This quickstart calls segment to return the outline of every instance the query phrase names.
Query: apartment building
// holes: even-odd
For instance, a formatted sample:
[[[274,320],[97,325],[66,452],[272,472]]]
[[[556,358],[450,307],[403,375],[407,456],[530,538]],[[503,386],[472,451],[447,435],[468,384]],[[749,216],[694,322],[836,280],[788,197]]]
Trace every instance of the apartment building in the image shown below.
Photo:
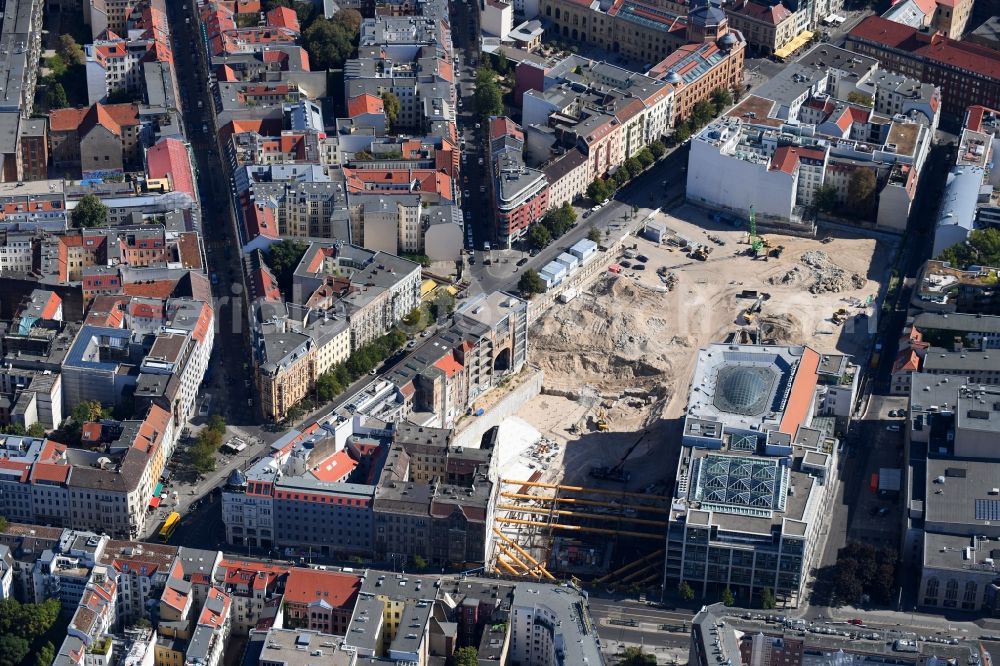
[[[528,229],[532,223],[538,222],[549,208],[547,179],[542,171],[526,167],[523,162],[524,135],[520,128],[507,117],[494,118],[490,120],[489,127],[491,180],[490,187],[494,199],[495,223],[501,245],[509,248],[511,244],[526,237]]]
[[[882,67],[941,88],[942,115],[952,122],[960,121],[970,106],[981,105],[991,108],[1000,108],[1000,81],[996,73],[997,52],[977,44],[957,41],[940,33],[927,34],[919,30],[881,17],[873,16],[864,19],[848,33],[844,47],[856,53],[879,59]]]
[[[877,227],[898,230],[905,228],[938,118],[939,93],[935,88],[893,75],[879,75],[876,61],[858,59],[842,49],[820,44],[735,107],[727,116],[712,123],[693,139],[688,174],[688,199],[745,217],[752,205],[759,221],[772,219],[778,222],[810,225],[816,188],[831,185],[840,204],[847,204],[850,178],[860,168],[874,172],[879,189],[870,214]],[[893,115],[888,115],[842,100],[856,91],[865,94]],[[811,132],[789,127],[788,120],[812,127]]]
[[[747,44],[763,55],[773,54],[792,41],[808,24],[808,17],[804,8],[794,11],[782,4],[764,4],[747,0],[739,0],[724,7],[730,28],[740,32],[746,40]]]
[[[594,178],[603,176],[653,142],[661,139],[673,124],[675,112],[674,87],[665,82],[606,63],[572,55],[545,66],[527,61],[518,66],[515,90],[522,95],[522,124],[508,132],[504,124],[495,127],[497,153],[507,162],[515,164],[522,160],[527,170],[539,167],[549,186],[549,208],[582,195]],[[512,182],[534,183],[536,178],[531,171],[525,171],[525,177]],[[523,143],[523,155],[518,154],[518,143]],[[575,152],[585,156],[582,164]],[[558,196],[558,202],[552,198],[552,192]]]
[[[315,570],[293,567],[288,574],[281,601],[284,606],[285,619],[287,626],[341,636],[346,634],[353,609],[361,587],[362,578],[359,574],[337,571]]]
[[[273,291],[255,301],[252,314],[255,345],[255,365],[262,412],[270,418],[281,418],[292,406],[311,393],[319,376],[346,359],[353,352],[386,333],[418,304],[421,266],[402,258],[345,244],[316,242],[310,245],[293,275],[293,302],[287,304]],[[256,272],[269,282],[274,279],[261,265]]]
[[[111,173],[121,173],[127,166],[133,168],[140,164],[140,141],[141,123],[136,105],[128,103],[107,105],[96,103],[88,108],[54,110],[49,115],[49,150],[53,166],[73,167],[79,166],[83,176],[106,172]]]

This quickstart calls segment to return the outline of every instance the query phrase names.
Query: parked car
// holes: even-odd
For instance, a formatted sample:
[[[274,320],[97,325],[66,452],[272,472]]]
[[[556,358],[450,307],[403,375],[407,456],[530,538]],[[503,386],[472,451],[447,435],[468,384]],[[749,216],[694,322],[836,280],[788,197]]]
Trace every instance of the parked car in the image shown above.
[[[899,425],[897,425],[893,424],[886,427],[887,431],[894,432],[900,432],[901,429]]]
[[[516,264],[517,267],[521,267],[529,261],[529,257],[524,257],[519,260]]]
[[[864,624],[864,621],[858,618],[853,618],[846,621],[849,622],[847,623],[852,625],[859,626]]]
[[[639,254],[636,258],[639,261],[643,263],[647,262],[649,260],[647,256]]]

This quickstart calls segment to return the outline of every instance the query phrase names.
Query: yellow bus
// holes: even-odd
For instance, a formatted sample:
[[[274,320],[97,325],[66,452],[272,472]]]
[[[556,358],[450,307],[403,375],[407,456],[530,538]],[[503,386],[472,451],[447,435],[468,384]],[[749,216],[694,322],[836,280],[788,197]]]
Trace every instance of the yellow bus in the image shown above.
[[[169,514],[159,532],[160,541],[164,543],[168,542],[178,527],[180,519],[180,514],[176,512],[173,512]]]

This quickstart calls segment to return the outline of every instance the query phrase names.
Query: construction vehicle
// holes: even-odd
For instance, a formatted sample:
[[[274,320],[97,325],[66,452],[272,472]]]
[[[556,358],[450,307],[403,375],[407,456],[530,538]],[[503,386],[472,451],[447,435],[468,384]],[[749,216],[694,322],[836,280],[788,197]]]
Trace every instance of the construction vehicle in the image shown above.
[[[602,410],[598,415],[596,423],[597,430],[603,432],[607,432],[609,429],[608,423],[607,423],[604,412]]]
[[[832,317],[833,324],[842,324],[847,319],[848,315],[848,311],[844,308],[840,308],[835,311]]]
[[[644,431],[640,437],[631,445],[616,465],[609,467],[602,466],[598,467],[591,467],[589,474],[593,478],[621,483],[628,483],[631,478],[631,473],[623,469],[625,462],[647,435],[649,431]]]
[[[697,245],[692,250],[689,255],[690,258],[700,261],[706,261],[711,251],[710,247],[702,245]]]
[[[783,245],[778,245],[775,247],[770,249],[769,253],[771,257],[778,258],[780,257],[785,249]]]

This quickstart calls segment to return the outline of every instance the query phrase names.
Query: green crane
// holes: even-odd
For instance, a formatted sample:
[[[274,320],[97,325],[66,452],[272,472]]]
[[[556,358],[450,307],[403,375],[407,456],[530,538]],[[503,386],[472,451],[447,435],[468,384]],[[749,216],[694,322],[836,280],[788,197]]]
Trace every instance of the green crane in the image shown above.
[[[750,206],[749,220],[750,224],[749,237],[752,253],[754,256],[758,256],[763,248],[763,242],[759,235],[758,237],[755,217],[755,213],[753,205]]]

